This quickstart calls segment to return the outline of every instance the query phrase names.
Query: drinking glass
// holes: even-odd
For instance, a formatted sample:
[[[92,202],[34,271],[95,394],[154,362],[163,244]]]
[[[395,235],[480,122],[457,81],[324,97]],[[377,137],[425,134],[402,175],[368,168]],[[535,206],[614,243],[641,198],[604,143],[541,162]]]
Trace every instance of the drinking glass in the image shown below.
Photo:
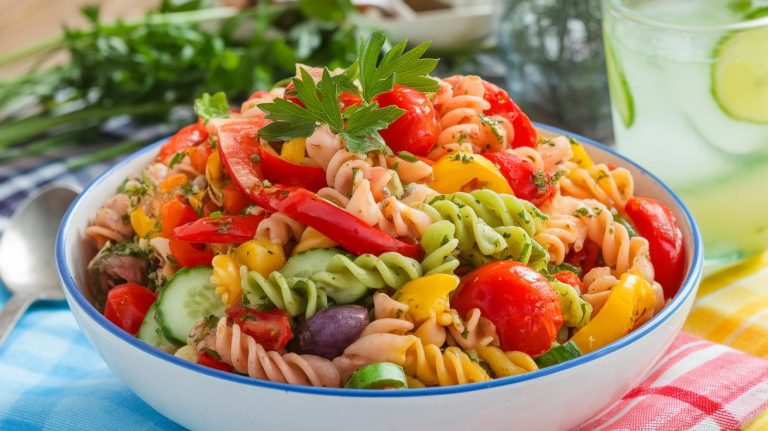
[[[658,175],[680,195],[692,211],[703,234],[708,272],[768,249],[768,8],[746,0],[603,0],[604,39],[616,148]]]

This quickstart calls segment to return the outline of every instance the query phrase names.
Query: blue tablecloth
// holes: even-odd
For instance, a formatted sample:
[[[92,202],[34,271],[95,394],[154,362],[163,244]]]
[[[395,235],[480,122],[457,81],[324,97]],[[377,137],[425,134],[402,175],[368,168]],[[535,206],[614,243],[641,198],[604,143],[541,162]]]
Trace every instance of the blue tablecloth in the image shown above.
[[[90,344],[78,326],[64,301],[48,301],[33,305],[0,349],[0,430],[50,429],[55,430],[136,429],[168,430],[181,428],[148,406],[116,378]],[[25,166],[0,166],[0,234],[14,210],[31,192],[48,184],[57,182],[84,185],[104,170],[110,164],[98,164],[73,172],[69,171],[63,159],[29,163]],[[9,294],[4,285],[0,290],[0,308],[8,300]]]

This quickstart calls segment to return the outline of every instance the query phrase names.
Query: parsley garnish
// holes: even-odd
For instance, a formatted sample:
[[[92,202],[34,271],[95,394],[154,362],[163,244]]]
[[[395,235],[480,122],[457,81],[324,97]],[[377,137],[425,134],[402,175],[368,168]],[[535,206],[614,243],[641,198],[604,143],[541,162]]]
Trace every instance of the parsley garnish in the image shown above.
[[[221,360],[221,356],[215,350],[208,348],[202,348],[201,351],[212,358],[219,360]]]
[[[434,91],[438,88],[438,81],[426,76],[435,66],[438,60],[421,58],[430,44],[424,43],[404,53],[406,40],[397,44],[378,61],[379,55],[387,38],[381,33],[374,33],[369,39],[361,44],[358,51],[358,60],[342,74],[331,76],[328,69],[324,69],[322,77],[317,84],[306,70],[300,68],[298,77],[293,79],[296,97],[303,103],[304,107],[282,99],[258,105],[273,122],[260,130],[260,137],[269,141],[277,141],[309,136],[319,124],[325,124],[343,138],[349,151],[359,153],[374,151],[392,154],[378,131],[384,129],[402,115],[405,111],[393,105],[381,107],[371,100],[378,94],[391,90],[395,84],[403,84],[425,92]],[[351,92],[361,95],[363,100],[360,105],[349,107],[342,112],[339,98],[340,92]],[[353,80],[356,76],[361,88],[356,87]]]
[[[581,207],[574,211],[573,215],[576,217],[591,217],[592,215],[587,207]]]
[[[205,124],[212,118],[225,118],[229,117],[229,106],[226,95],[222,92],[218,92],[213,95],[206,93],[196,99],[194,103],[194,109],[197,115],[204,120]]]
[[[402,40],[391,48],[378,63],[378,57],[386,41],[386,36],[380,32],[374,32],[367,41],[362,42],[359,48],[357,64],[363,99],[370,102],[376,95],[391,90],[396,83],[411,87],[423,92],[435,92],[439,86],[438,81],[426,75],[436,67],[438,60],[421,58],[432,43],[426,42],[420,44],[407,52],[403,52],[408,40]]]
[[[208,217],[212,219],[214,219],[222,217],[222,212],[220,211],[213,211],[215,212],[211,212]]]

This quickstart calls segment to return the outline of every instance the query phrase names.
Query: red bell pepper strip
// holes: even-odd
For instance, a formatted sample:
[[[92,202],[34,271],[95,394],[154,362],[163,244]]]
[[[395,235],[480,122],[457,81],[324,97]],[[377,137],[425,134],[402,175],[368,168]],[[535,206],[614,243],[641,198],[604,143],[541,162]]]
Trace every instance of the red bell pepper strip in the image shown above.
[[[211,265],[214,255],[211,251],[210,251],[202,244],[195,244],[185,241],[173,238],[169,240],[169,246],[171,254],[179,266],[191,268],[203,265]]]
[[[195,243],[242,243],[253,239],[256,233],[259,223],[264,219],[264,215],[238,216],[229,216],[226,215],[214,218],[210,217],[202,218],[195,221],[175,228],[174,232],[177,239]]]
[[[260,153],[261,161],[260,161],[262,172],[265,178],[275,183],[286,185],[299,186],[315,192],[327,186],[326,173],[322,168],[314,166],[305,166],[290,162],[271,152],[262,147]]]
[[[208,137],[208,133],[202,125],[196,123],[187,126],[183,128],[170,138],[162,146],[155,160],[164,163],[169,163],[174,155],[179,152],[205,143]]]
[[[423,253],[421,245],[406,243],[370,226],[361,219],[322,199],[308,190],[299,187],[274,184],[262,178],[261,164],[256,162],[254,156],[260,153],[257,135],[259,128],[267,123],[263,120],[252,122],[241,122],[225,124],[218,128],[219,150],[224,165],[233,182],[257,205],[268,210],[281,212],[317,230],[347,250],[355,254],[369,253],[379,255],[385,252],[396,252],[412,258],[420,258]]]
[[[655,272],[655,278],[662,286],[666,297],[672,297],[679,289],[685,275],[685,248],[682,233],[672,212],[666,205],[654,199],[641,197],[633,197],[628,200],[625,210],[632,220],[639,234],[648,240],[650,256]]]

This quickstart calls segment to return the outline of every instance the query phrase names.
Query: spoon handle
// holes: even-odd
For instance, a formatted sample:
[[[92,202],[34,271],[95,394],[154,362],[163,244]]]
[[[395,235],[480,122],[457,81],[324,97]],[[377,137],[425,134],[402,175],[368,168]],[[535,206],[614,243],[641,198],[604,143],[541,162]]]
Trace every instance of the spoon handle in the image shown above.
[[[27,309],[37,298],[33,295],[24,295],[16,294],[11,296],[8,301],[0,312],[0,348],[1,348],[14,326]]]

